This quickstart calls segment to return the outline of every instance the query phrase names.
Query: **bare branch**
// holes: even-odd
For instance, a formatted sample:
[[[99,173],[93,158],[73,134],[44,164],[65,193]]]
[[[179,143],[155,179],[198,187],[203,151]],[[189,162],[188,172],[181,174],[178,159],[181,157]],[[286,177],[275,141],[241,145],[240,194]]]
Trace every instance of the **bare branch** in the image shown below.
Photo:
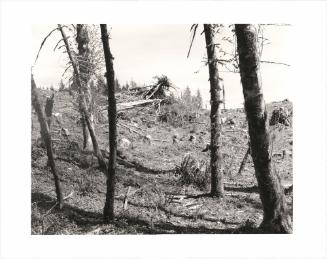
[[[68,66],[67,67],[61,76],[62,78],[68,70],[68,69],[72,67],[72,64],[68,64],[70,65]]]
[[[60,39],[55,46],[53,50],[54,52],[56,50],[61,41],[63,41],[63,39]],[[59,49],[65,45],[63,45],[58,48]],[[68,35],[67,39],[70,38]],[[58,29],[57,27],[56,29]]]
[[[43,40],[41,44],[35,60],[34,64],[34,66],[39,56],[41,50],[43,46],[46,41],[54,31],[58,30],[58,28],[56,28],[51,31],[50,32]]]
[[[50,32],[43,40],[41,44],[35,60],[34,64],[34,66],[39,56],[41,50],[46,41],[51,35],[54,31],[58,30],[60,29],[56,28],[51,31]],[[64,25],[63,24],[62,28],[68,27]]]
[[[278,23],[274,24],[258,24],[261,26],[291,26],[291,24],[283,23]]]
[[[279,62],[267,61],[260,61],[261,63],[276,64],[281,65],[290,66],[292,66],[286,63]]]
[[[187,56],[187,58],[189,57],[190,53],[193,43],[196,33],[198,26],[198,24],[193,24],[191,28],[191,32],[193,29],[193,34],[190,45]]]
[[[76,31],[76,26],[73,24],[70,25],[73,27],[74,31]]]

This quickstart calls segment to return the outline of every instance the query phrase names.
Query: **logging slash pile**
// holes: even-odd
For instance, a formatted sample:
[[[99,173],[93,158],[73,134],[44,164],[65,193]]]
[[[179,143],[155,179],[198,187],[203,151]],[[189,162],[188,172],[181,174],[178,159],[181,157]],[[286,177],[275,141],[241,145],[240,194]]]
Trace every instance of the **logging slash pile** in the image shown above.
[[[275,125],[279,124],[278,123],[282,124],[286,126],[290,126],[291,122],[290,117],[291,119],[292,114],[289,114],[289,111],[285,108],[281,106],[281,107],[278,108],[273,110],[270,120],[269,124],[272,126]]]

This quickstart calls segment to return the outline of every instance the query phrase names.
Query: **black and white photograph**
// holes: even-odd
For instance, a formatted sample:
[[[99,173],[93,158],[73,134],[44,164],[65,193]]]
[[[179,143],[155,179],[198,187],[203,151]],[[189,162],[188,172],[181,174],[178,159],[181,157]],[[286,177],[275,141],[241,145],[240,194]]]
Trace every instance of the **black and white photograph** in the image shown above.
[[[292,155],[293,136],[292,124],[293,106],[288,84],[289,67],[287,54],[289,46],[288,41],[292,24],[217,24],[153,25],[59,24],[52,26],[33,26],[37,56],[32,68],[32,157],[31,161],[32,193],[32,234],[185,234],[208,233],[292,233],[293,182]]]
[[[326,42],[327,36],[327,2],[292,1],[284,3],[276,1],[253,2],[249,1],[123,1],[93,2],[85,0],[67,2],[1,1],[1,75],[1,96],[0,258],[327,258],[327,174],[327,114]]]

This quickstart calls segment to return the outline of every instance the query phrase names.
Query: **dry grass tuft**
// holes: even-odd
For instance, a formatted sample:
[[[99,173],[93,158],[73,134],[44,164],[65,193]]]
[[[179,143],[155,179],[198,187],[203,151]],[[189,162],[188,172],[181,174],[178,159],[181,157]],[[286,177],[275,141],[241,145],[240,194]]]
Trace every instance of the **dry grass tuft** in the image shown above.
[[[176,167],[176,174],[180,176],[179,180],[181,184],[186,185],[192,185],[195,187],[199,188],[201,190],[206,190],[209,188],[210,182],[210,169],[209,165],[207,161],[200,161],[190,154],[187,154],[183,159],[181,165]]]

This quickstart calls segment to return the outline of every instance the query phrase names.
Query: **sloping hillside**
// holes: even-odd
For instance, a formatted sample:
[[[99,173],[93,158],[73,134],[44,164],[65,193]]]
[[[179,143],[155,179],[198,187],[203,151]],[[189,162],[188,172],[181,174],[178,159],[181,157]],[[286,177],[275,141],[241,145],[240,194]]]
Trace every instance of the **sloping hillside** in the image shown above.
[[[257,189],[252,160],[248,159],[242,174],[237,173],[247,149],[248,138],[246,121],[243,109],[224,110],[223,115],[226,120],[223,126],[222,144],[223,163],[226,193],[223,199],[212,198],[202,195],[208,191],[209,181],[201,188],[192,184],[183,183],[176,167],[180,166],[184,157],[189,153],[199,161],[209,161],[209,152],[202,152],[210,138],[209,112],[204,110],[199,112],[199,118],[176,128],[168,123],[158,121],[155,108],[151,106],[125,111],[119,115],[118,137],[128,139],[131,143],[128,148],[121,147],[119,151],[115,207],[117,218],[112,224],[102,224],[102,211],[105,199],[105,176],[97,169],[97,161],[92,154],[81,151],[82,129],[78,124],[79,116],[77,107],[72,104],[72,97],[66,92],[57,92],[55,98],[54,113],[60,113],[61,127],[68,129],[69,137],[61,135],[58,122],[53,122],[52,128],[57,165],[60,173],[66,204],[64,210],[60,211],[55,206],[55,191],[51,172],[47,165],[46,151],[38,139],[40,135],[37,117],[32,110],[32,187],[32,234],[135,234],[148,233],[152,234],[165,233],[252,233],[262,219],[262,208]],[[273,143],[273,158],[282,180],[284,187],[292,184],[292,120],[290,116],[290,126],[281,125],[271,126]],[[96,130],[102,150],[108,148],[108,124],[105,116],[98,112]],[[274,109],[284,107],[292,116],[292,103],[286,100],[282,102],[268,104],[268,112],[270,116]],[[292,193],[286,197],[291,211],[292,209]],[[134,96],[120,96],[120,101],[132,100]],[[105,105],[105,99],[99,99],[98,105]],[[41,90],[42,100],[48,92]],[[124,207],[124,199],[128,191],[128,199]],[[151,142],[140,135],[151,137]]]

